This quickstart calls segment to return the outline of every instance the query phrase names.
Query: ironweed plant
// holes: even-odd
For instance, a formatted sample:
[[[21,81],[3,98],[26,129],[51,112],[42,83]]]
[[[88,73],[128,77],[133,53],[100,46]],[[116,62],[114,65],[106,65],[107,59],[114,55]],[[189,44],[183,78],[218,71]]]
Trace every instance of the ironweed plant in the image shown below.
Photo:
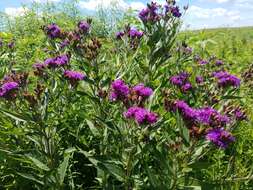
[[[199,54],[184,41],[177,40],[184,9],[178,7],[174,1],[168,1],[165,6],[152,2],[138,14],[141,24],[134,26],[129,23],[116,34],[113,40],[107,40],[96,37],[92,32],[92,19],[82,20],[72,29],[65,29],[53,22],[41,27],[45,35],[44,40],[45,47],[41,50],[43,57],[30,67],[18,68],[19,61],[15,55],[16,50],[15,41],[1,41],[1,56],[5,59],[1,63],[1,80],[0,95],[1,99],[0,118],[1,129],[0,138],[0,187],[7,189],[174,189],[213,189],[217,188],[239,189],[245,187],[246,183],[240,183],[240,178],[250,179],[237,172],[238,143],[240,127],[248,121],[246,112],[240,102],[240,93],[241,80],[224,66],[225,61],[203,53]]]

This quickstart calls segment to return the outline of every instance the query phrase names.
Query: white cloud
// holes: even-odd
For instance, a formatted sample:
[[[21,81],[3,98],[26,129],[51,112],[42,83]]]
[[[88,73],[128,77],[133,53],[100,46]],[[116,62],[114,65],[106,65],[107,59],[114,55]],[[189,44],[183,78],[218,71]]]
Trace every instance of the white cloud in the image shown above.
[[[231,21],[235,21],[240,19],[240,12],[238,11],[231,11],[224,8],[203,8],[196,6],[191,6],[188,11],[188,15],[196,17],[200,19],[214,19],[221,18],[221,17]]]
[[[123,9],[127,9],[131,8],[135,10],[140,10],[146,7],[146,4],[142,3],[144,2],[136,1],[127,3],[123,0],[89,0],[85,1],[81,1],[80,0],[79,5],[81,8],[89,10],[94,11],[98,8],[100,7],[107,8],[111,6],[112,5],[116,5],[120,8]]]
[[[89,0],[87,1],[80,1],[79,4],[81,8],[94,11],[95,10],[99,7],[103,6],[101,7],[105,8],[110,7],[110,5],[114,4],[117,5],[122,8],[125,8],[129,5],[123,1],[125,0]]]
[[[62,0],[31,0],[29,1],[40,3],[53,2],[58,2]]]
[[[28,11],[28,8],[20,7],[17,8],[13,7],[8,7],[6,8],[5,9],[5,13],[8,15],[13,17],[22,16]]]
[[[141,2],[132,2],[128,5],[133,9],[136,10],[140,10],[146,7],[146,4],[145,4]]]

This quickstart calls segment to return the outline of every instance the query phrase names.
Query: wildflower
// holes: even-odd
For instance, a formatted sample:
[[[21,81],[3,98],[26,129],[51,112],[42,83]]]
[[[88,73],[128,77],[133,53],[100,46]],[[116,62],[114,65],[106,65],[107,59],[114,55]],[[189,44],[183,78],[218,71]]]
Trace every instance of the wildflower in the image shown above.
[[[175,101],[172,109],[174,112],[177,111],[181,114],[185,122],[187,122],[187,124],[195,125],[199,124],[213,127],[218,126],[223,126],[229,122],[229,118],[225,115],[221,115],[219,112],[212,108],[208,107],[198,109],[192,108],[185,102],[180,100],[176,100],[178,101]]]
[[[60,43],[60,48],[62,49],[69,45],[69,43],[70,43],[68,39],[66,39]]]
[[[76,80],[77,81],[82,80],[86,77],[83,73],[75,71],[66,70],[65,72],[64,70],[64,75],[67,79],[72,80]]]
[[[170,78],[170,81],[172,84],[177,86],[180,87],[186,83],[189,77],[189,74],[186,72],[181,72],[179,75],[173,76]]]
[[[217,146],[224,149],[228,147],[229,144],[235,141],[235,139],[230,132],[227,131],[222,128],[214,128],[216,129],[212,129],[207,132],[206,137],[207,140],[212,142],[213,143]]]
[[[135,93],[139,96],[144,97],[142,98],[146,98],[152,95],[153,91],[151,88],[143,86],[145,85],[141,83],[133,87],[133,89],[134,93]]]
[[[204,80],[203,77],[199,76],[196,76],[196,83],[200,84],[203,83]]]
[[[116,35],[116,39],[121,39],[124,35],[125,33],[121,31],[118,32],[117,31],[115,37]]]
[[[207,60],[201,59],[197,61],[199,62],[198,63],[201,65],[205,65],[209,63]]]
[[[183,53],[187,55],[193,54],[192,53],[193,49],[190,47],[183,47]]]
[[[133,38],[138,38],[138,39],[142,37],[144,33],[142,31],[138,31],[138,30],[134,28],[130,28],[130,30],[128,32],[130,38],[135,39]]]
[[[48,25],[45,30],[46,30],[46,34],[47,34],[49,38],[53,39],[58,38],[61,36],[61,30],[58,25],[57,26],[54,22],[53,24]]]
[[[216,126],[223,126],[228,123],[229,123],[229,119],[226,115],[222,115],[216,110],[210,107],[204,107],[206,108],[196,109],[196,116],[198,123],[203,124],[201,125]]]
[[[175,17],[180,18],[182,16],[182,12],[181,14],[180,10],[178,6],[173,6],[165,5],[165,13],[168,14],[166,13],[170,13]]]
[[[216,60],[215,63],[215,65],[219,66],[224,64],[222,60]]]
[[[186,83],[182,86],[182,91],[185,92],[186,92],[192,89],[192,85],[188,82]]]
[[[3,97],[7,99],[11,98],[15,98],[16,97],[15,90],[17,90],[19,88],[19,84],[16,82],[7,82],[3,84],[0,89],[0,97]]]
[[[189,73],[185,72],[181,72],[179,75],[173,76],[170,78],[170,82],[174,85],[179,87],[183,92],[186,92],[192,89],[192,85],[191,84],[188,80],[189,76]]]
[[[15,45],[15,42],[13,41],[8,43],[8,47],[9,49],[13,49]]]
[[[129,88],[125,83],[123,80],[118,79],[118,80],[113,81],[112,85],[111,86],[112,91],[111,92],[110,98],[112,101],[121,100],[125,100],[129,94],[130,92]]]
[[[83,33],[87,33],[88,32],[90,28],[90,24],[88,22],[84,21],[80,21],[78,24],[78,26],[79,30]]]
[[[150,3],[152,4],[148,4],[148,7],[144,9],[142,9],[139,13],[139,18],[144,22],[154,22],[160,19],[159,15],[157,13],[158,5],[156,3],[152,2]]]
[[[124,113],[125,118],[131,119],[130,118],[136,119],[134,120],[139,124],[152,124],[156,122],[157,122],[157,118],[158,118],[157,114],[154,113],[149,111],[144,108],[138,107],[131,107],[125,112]]]
[[[234,114],[236,120],[239,121],[246,120],[247,118],[246,113],[239,108],[237,108],[233,110],[233,114]]]
[[[32,67],[35,69],[40,70],[41,70],[45,69],[47,65],[43,63],[35,63],[35,65],[34,63]]]
[[[217,80],[218,78],[218,85],[221,87],[229,87],[227,86],[239,87],[240,85],[240,79],[235,76],[228,73],[224,71],[221,71],[213,73],[213,75]]]
[[[186,121],[191,123],[195,123],[197,115],[196,111],[194,110],[196,109],[191,108],[186,102],[179,100],[175,101],[175,102],[173,106],[173,111],[179,110],[178,111]]]
[[[67,65],[69,61],[69,57],[65,54],[61,55],[60,55],[54,58],[49,58],[45,60],[44,64],[48,66],[49,67],[54,68],[66,65],[66,63]]]

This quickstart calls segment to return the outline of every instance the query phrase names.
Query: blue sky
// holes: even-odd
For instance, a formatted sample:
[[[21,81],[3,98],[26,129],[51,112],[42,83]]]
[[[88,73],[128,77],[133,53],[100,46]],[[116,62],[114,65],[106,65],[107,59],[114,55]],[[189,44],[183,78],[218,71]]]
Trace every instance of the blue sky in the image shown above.
[[[184,26],[195,29],[196,28],[207,28],[227,26],[237,27],[240,26],[253,26],[253,0],[178,0],[178,4],[181,6],[189,4],[189,8],[186,15],[184,17]],[[136,9],[142,9],[148,1],[146,0],[80,0],[79,6],[81,10],[86,11],[94,11],[97,6],[101,4],[106,7],[112,2],[116,2],[124,8],[129,7]],[[0,0],[0,11],[5,12],[8,14],[13,16],[22,14],[25,10],[22,8],[22,4],[29,4],[33,1],[42,2],[48,1],[52,1],[58,3],[65,0]],[[156,2],[162,3],[166,0],[156,0]]]

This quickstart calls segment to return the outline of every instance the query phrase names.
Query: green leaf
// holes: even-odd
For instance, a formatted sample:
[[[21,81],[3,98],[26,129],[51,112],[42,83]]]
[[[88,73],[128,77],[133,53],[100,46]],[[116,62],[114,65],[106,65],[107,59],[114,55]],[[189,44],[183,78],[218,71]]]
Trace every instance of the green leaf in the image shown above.
[[[108,163],[110,162],[99,162],[98,165],[98,167],[102,169],[102,170],[106,170],[107,172],[111,174],[115,177],[120,181],[124,181],[125,177],[125,174],[124,169],[117,164],[112,162]]]
[[[68,166],[69,160],[71,155],[69,154],[66,155],[68,156],[65,156],[63,161],[60,165],[58,169],[58,173],[60,178],[60,185],[63,185],[64,180]]]
[[[37,159],[33,157],[29,156],[26,157],[28,158],[40,169],[44,170],[45,171],[49,171],[50,170],[47,166]]]
[[[16,172],[18,175],[29,180],[36,182],[42,185],[44,185],[44,182],[39,180],[40,179],[36,179],[33,175],[29,174],[22,173]]]
[[[83,150],[79,150],[79,152],[83,154],[87,159],[88,157],[88,159],[94,166],[98,166],[97,165],[99,161],[97,159],[93,158],[91,154]]]
[[[179,114],[178,112],[177,114],[177,118],[176,123],[177,121],[177,125],[178,127],[179,125],[180,133],[187,144],[189,145],[190,140],[190,136],[189,131],[185,126],[182,119]]]
[[[91,121],[86,119],[87,124],[89,127],[91,131],[94,136],[99,136],[100,134],[98,130]]]
[[[17,121],[21,121],[24,122],[30,120],[29,118],[19,114],[11,112],[11,111],[6,110],[2,108],[0,108],[0,112],[1,112],[5,115],[12,118],[13,119]]]

